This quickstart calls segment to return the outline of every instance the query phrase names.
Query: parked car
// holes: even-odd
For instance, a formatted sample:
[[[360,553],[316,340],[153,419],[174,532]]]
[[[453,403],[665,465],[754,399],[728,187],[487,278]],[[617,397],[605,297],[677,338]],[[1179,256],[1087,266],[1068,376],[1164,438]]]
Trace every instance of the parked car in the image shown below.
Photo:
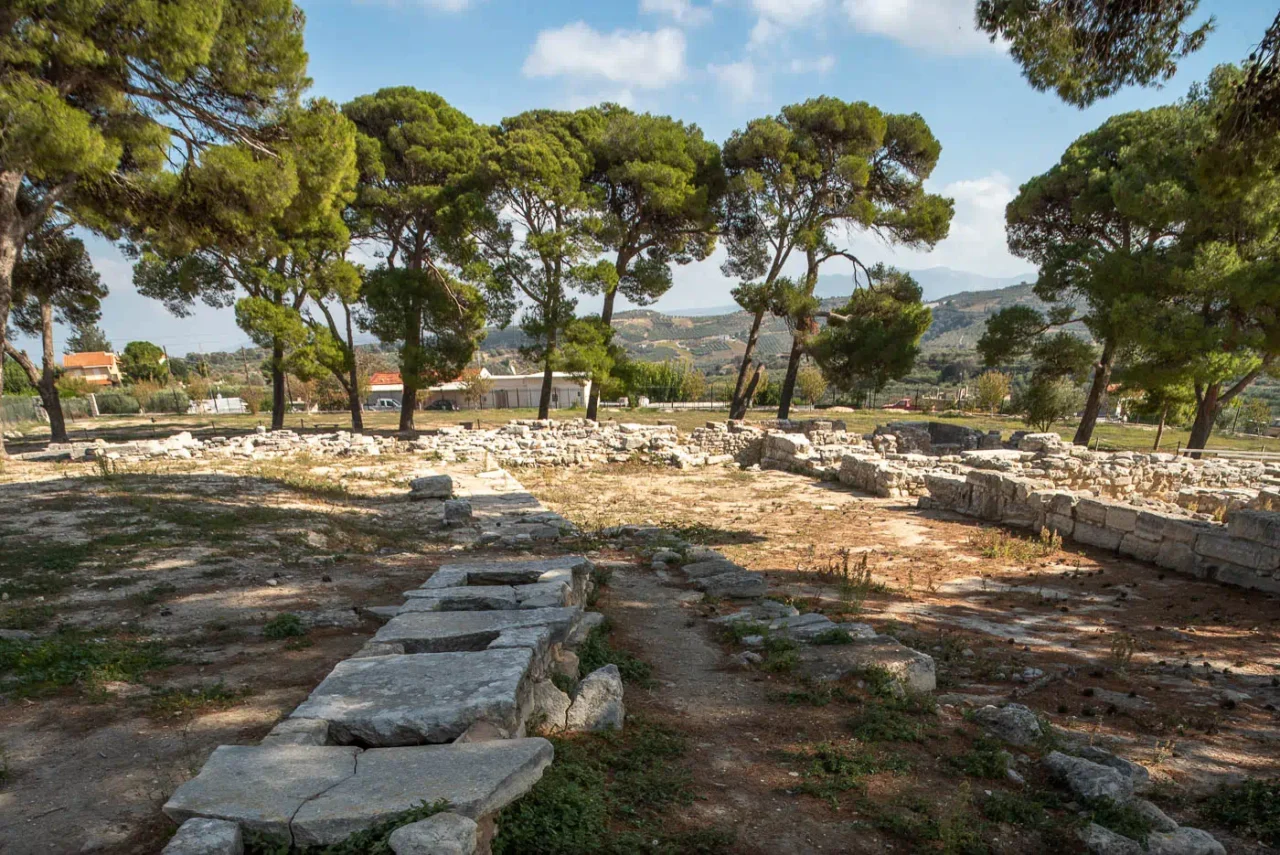
[[[455,411],[459,408],[451,401],[446,399],[439,399],[425,406],[424,410],[447,411]]]

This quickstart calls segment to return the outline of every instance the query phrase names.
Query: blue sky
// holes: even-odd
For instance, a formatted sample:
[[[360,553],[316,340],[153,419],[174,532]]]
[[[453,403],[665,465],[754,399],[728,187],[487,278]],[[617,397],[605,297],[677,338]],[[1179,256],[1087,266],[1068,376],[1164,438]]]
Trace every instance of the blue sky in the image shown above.
[[[307,15],[306,38],[314,93],[341,102],[385,86],[410,85],[437,92],[478,121],[490,123],[533,107],[572,108],[608,100],[696,123],[717,142],[754,117],[772,114],[785,104],[822,94],[869,102],[886,111],[922,113],[944,147],[929,187],[957,200],[950,238],[930,253],[897,252],[863,236],[850,235],[849,244],[867,259],[916,269],[940,265],[995,276],[1019,275],[1031,267],[1004,250],[1003,209],[1022,182],[1053,165],[1069,142],[1116,113],[1172,102],[1217,64],[1244,58],[1275,15],[1274,0],[1205,0],[1202,11],[1216,15],[1217,27],[1204,49],[1185,63],[1165,89],[1129,89],[1083,112],[1028,87],[1009,57],[972,30],[973,0],[473,0],[298,0]],[[117,348],[143,337],[168,347],[170,353],[230,349],[246,342],[230,311],[201,310],[181,320],[133,292],[128,264],[112,247],[93,239],[94,261],[113,292],[104,305],[103,325]],[[719,275],[719,254],[707,262],[678,269],[675,288],[655,306],[665,310],[726,305],[731,283]]]

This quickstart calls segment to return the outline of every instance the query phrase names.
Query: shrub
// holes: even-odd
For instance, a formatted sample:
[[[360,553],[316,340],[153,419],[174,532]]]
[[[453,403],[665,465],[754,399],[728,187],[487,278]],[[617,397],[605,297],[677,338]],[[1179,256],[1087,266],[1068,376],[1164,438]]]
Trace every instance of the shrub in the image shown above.
[[[154,413],[169,413],[184,414],[189,410],[190,400],[186,393],[177,389],[166,389],[154,393],[146,399],[146,411]]]
[[[1280,777],[1268,780],[1252,779],[1239,784],[1223,786],[1206,800],[1201,813],[1210,823],[1219,824],[1240,834],[1258,839],[1271,846],[1280,846]]]
[[[101,414],[115,415],[134,414],[141,412],[141,406],[138,400],[132,396],[122,392],[113,391],[96,394],[96,398],[98,409]]]
[[[279,640],[306,635],[306,629],[301,620],[296,614],[288,613],[282,613],[269,620],[263,627],[263,634],[265,638],[272,640]]]

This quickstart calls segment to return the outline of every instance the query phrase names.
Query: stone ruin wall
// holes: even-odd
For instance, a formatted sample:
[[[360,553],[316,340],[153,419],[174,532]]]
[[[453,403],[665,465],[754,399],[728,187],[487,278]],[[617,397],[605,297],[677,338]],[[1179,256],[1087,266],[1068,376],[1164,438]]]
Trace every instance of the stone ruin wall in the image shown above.
[[[1097,452],[1063,442],[1056,434],[1021,434],[1015,448],[990,448],[937,455],[888,451],[898,447],[921,447],[917,434],[903,442],[880,441],[883,434],[851,442],[834,467],[835,450],[825,432],[816,432],[825,445],[814,444],[805,434],[766,434],[761,465],[838,481],[874,495],[895,498],[918,497],[919,507],[946,510],[1035,532],[1047,530],[1069,540],[1112,551],[1183,574],[1280,594],[1280,514],[1270,509],[1280,506],[1280,464],[1214,459],[1196,460],[1169,454],[1129,452]]]
[[[877,497],[918,498],[920,505],[1039,532],[1044,527],[1069,539],[1154,563],[1166,569],[1258,589],[1280,592],[1280,512],[1280,464],[1215,459],[1195,460],[1170,454],[1131,452],[1098,452],[1064,442],[1055,434],[1014,433],[1007,443],[995,432],[981,432],[948,423],[893,422],[866,436],[847,431],[843,421],[822,419],[757,423],[711,422],[685,435],[673,425],[598,423],[577,419],[552,421],[518,420],[490,430],[444,425],[410,439],[341,433],[305,435],[284,431],[201,439],[184,432],[166,439],[117,444],[97,443],[59,446],[26,457],[34,459],[267,459],[295,454],[334,456],[416,453],[441,461],[486,460],[501,466],[582,466],[635,460],[681,468],[728,464],[784,470],[841,483]]]

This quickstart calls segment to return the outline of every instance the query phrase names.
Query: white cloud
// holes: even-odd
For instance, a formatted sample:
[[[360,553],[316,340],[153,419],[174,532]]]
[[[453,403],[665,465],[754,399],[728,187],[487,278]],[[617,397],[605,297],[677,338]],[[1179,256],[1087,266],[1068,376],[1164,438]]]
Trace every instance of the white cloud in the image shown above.
[[[853,26],[861,32],[884,36],[913,48],[953,55],[1000,51],[1002,47],[991,43],[986,35],[975,28],[973,0],[844,0],[843,7]]]
[[[992,276],[1010,276],[1025,273],[1032,265],[1011,255],[1007,250],[1005,227],[1005,207],[1016,195],[1017,187],[1012,179],[998,171],[978,178],[954,181],[939,188],[926,183],[927,190],[955,199],[955,212],[947,238],[930,251],[916,251],[896,248],[867,233],[855,233],[849,237],[849,246],[869,263],[880,261],[910,269],[940,266]]]
[[[711,64],[706,68],[725,94],[735,103],[740,104],[755,100],[761,96],[761,76],[755,65],[749,59],[721,65]]]
[[[777,39],[787,30],[805,25],[818,16],[826,7],[826,0],[751,0],[751,6],[758,16],[757,21],[751,32],[749,44],[753,47],[759,47]]]
[[[825,55],[809,60],[796,58],[790,61],[788,68],[792,74],[800,74],[815,73],[821,76],[826,74],[834,69],[836,62],[834,57],[830,55]]]
[[[616,30],[610,33],[599,33],[584,22],[574,22],[558,29],[541,31],[523,66],[523,73],[530,77],[554,77],[563,76],[597,78],[642,88],[660,88],[677,82],[684,77],[685,36],[675,28],[664,28],[654,31]]]
[[[696,26],[706,23],[711,20],[712,14],[710,8],[703,6],[695,6],[688,0],[640,0],[640,11],[644,13],[668,16],[678,24],[688,26]]]

